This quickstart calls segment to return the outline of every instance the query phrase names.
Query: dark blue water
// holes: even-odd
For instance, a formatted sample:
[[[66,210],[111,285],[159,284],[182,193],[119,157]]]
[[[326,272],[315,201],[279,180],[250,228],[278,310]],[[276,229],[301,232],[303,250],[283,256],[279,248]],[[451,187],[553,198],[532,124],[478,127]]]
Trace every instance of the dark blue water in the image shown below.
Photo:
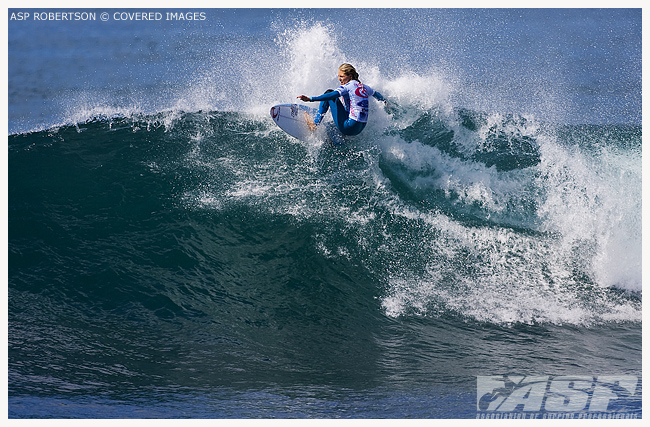
[[[487,376],[641,376],[641,10],[362,10],[220,9],[195,11],[205,20],[168,21],[162,8],[160,21],[115,20],[118,10],[91,9],[96,21],[9,21],[8,254],[8,382],[9,418],[474,418],[483,411],[477,406],[477,378]],[[284,134],[268,116],[270,106],[336,86],[336,69],[341,62],[353,62],[364,80],[389,98],[391,109],[372,103],[368,128],[345,146],[334,148],[321,141],[300,142]],[[629,395],[619,386],[614,412],[641,416],[641,386]]]

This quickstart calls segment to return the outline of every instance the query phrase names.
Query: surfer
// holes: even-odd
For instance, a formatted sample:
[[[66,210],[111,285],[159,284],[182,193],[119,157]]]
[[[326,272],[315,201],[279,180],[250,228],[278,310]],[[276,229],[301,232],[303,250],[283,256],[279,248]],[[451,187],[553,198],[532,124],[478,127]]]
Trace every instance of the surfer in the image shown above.
[[[338,79],[341,85],[335,90],[328,89],[323,95],[312,97],[301,95],[296,97],[304,102],[321,101],[318,112],[314,120],[305,111],[305,117],[310,128],[313,132],[327,112],[331,108],[334,121],[339,130],[345,135],[353,136],[359,134],[364,128],[368,119],[369,95],[380,101],[387,102],[382,95],[368,86],[361,83],[356,69],[350,64],[341,64],[338,70]],[[345,105],[340,101],[340,97],[344,99]]]

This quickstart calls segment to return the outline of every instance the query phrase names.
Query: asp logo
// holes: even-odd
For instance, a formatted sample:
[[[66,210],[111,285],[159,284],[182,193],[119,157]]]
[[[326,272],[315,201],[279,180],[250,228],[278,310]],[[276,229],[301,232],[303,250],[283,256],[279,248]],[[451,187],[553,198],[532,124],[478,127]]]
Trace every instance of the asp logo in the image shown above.
[[[574,413],[595,412],[620,412],[640,410],[641,392],[637,393],[638,377],[626,375],[611,375],[595,377],[587,376],[509,376],[477,376],[477,414],[516,412]]]

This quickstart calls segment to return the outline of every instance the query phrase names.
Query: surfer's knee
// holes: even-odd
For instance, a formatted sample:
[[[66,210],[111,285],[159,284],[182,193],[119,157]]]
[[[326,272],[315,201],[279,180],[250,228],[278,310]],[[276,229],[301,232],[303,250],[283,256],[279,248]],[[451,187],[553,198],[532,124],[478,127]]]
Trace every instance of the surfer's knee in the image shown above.
[[[347,119],[344,123],[340,129],[343,134],[349,136],[354,136],[359,134],[365,127],[366,123],[358,122],[352,119]]]

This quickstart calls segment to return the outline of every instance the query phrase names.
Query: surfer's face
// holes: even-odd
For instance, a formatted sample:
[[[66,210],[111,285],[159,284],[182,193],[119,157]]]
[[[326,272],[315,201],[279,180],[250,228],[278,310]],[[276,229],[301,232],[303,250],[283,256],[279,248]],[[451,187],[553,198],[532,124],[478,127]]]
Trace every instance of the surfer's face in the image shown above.
[[[338,78],[341,85],[343,85],[347,83],[351,80],[351,77],[345,74],[343,71],[339,70],[338,74]]]

